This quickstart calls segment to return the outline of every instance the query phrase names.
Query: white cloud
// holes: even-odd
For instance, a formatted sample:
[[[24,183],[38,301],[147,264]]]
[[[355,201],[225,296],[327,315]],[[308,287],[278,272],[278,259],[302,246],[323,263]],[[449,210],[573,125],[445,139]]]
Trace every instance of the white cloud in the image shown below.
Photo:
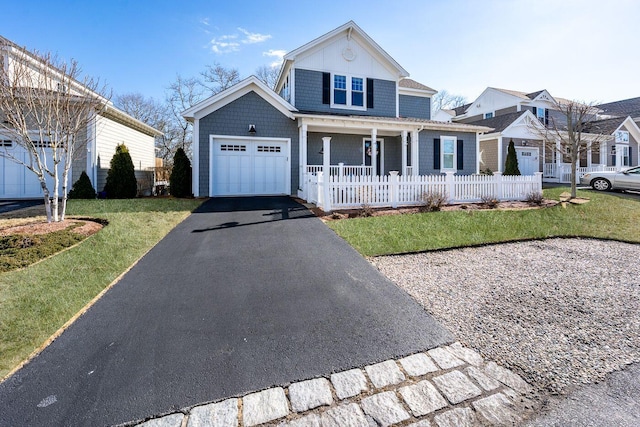
[[[211,25],[209,23],[209,18],[204,18],[200,20],[200,23],[203,25],[207,26]]]
[[[253,33],[252,33],[247,30],[240,27],[238,27],[238,30],[246,36],[246,38],[242,40],[242,43],[247,44],[251,44],[260,43],[265,41],[271,38],[272,36],[267,34]]]
[[[211,39],[210,44],[210,48],[214,53],[219,54],[223,54],[238,51],[240,46],[239,42],[231,41],[237,39],[237,35],[224,35],[217,38]]]
[[[270,63],[270,66],[276,68],[274,67],[278,67],[282,64],[283,58],[287,51],[283,50],[278,50],[270,49],[270,50],[263,52],[262,55],[264,56],[276,58],[276,60]]]

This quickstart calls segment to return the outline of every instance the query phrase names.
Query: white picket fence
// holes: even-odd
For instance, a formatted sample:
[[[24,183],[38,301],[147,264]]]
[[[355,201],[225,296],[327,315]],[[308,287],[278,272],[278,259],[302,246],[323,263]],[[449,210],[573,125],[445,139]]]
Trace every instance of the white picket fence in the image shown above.
[[[430,193],[441,193],[449,203],[480,202],[483,197],[491,197],[501,201],[514,200],[525,200],[530,194],[542,192],[542,172],[529,176],[504,176],[499,173],[492,175],[464,175],[458,176],[453,173],[442,175],[410,176],[399,176],[396,171],[387,176],[342,176],[332,175],[325,177],[322,172],[307,176],[307,200],[326,211],[337,209],[361,207],[367,205],[374,207],[391,207],[412,206],[421,204],[423,195]]]
[[[561,183],[569,183],[571,180],[571,163],[562,163],[559,165],[555,163],[544,163],[544,178],[555,178]],[[608,166],[601,164],[598,164],[587,167],[576,167],[576,181],[579,182],[582,177],[587,173],[603,171],[616,171],[620,169],[614,166]]]

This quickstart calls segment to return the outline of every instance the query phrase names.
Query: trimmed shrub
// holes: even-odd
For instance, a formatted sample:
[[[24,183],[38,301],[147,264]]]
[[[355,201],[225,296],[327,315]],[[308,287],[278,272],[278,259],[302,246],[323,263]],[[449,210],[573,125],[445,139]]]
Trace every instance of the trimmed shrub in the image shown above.
[[[127,148],[123,143],[116,147],[116,152],[111,160],[104,190],[106,193],[107,198],[123,199],[136,197],[137,191],[137,182],[133,163]]]
[[[541,192],[530,192],[532,193],[528,193],[526,199],[527,203],[528,203],[535,206],[541,206],[544,201],[543,193]]]
[[[173,166],[169,180],[170,182],[170,193],[175,197],[183,198],[192,196],[191,182],[192,178],[192,169],[191,164],[183,148],[177,148],[173,161]]]
[[[485,195],[481,196],[481,201],[484,205],[490,209],[494,209],[499,206],[499,201],[496,196],[490,195]]]
[[[443,193],[437,192],[425,192],[420,196],[421,203],[418,207],[419,212],[433,212],[440,211],[441,207],[447,203],[447,197]]]
[[[68,196],[69,199],[96,199],[96,193],[87,174],[84,170],[81,175],[77,181],[73,185],[71,190],[69,191]]]
[[[505,170],[503,175],[521,175],[521,172],[519,170],[517,156],[513,140],[510,140],[508,147],[507,158],[506,157]]]

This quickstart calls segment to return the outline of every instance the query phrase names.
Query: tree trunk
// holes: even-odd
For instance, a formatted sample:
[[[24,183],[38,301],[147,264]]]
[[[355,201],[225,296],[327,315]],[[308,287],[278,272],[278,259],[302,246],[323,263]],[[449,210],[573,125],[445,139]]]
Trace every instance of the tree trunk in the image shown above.
[[[47,218],[47,222],[50,223],[52,222],[52,218],[50,201],[49,192],[44,177],[40,177],[40,182],[42,190],[43,190],[43,194],[45,206],[45,210]]]
[[[62,205],[60,211],[60,222],[65,220],[67,201],[67,197],[68,175],[68,167],[67,169],[68,159],[64,167],[63,171],[62,180]]]
[[[573,199],[577,197],[576,179],[576,175],[578,158],[578,150],[576,149],[577,150],[572,150],[571,157],[571,181],[570,179],[571,185],[571,199]]]
[[[53,171],[53,178],[54,182],[53,193],[53,220],[58,223],[59,219],[59,183],[58,168],[58,164],[54,162]]]

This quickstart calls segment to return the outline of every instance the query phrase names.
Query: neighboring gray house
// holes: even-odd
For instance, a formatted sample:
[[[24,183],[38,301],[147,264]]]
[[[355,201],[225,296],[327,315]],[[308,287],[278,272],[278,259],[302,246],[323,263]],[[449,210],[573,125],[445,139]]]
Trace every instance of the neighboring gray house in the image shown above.
[[[285,55],[275,92],[253,76],[185,111],[182,115],[194,125],[193,158],[193,189],[196,196],[304,194],[305,176],[321,167],[323,156],[323,138],[330,137],[330,165],[344,164],[353,173],[380,175],[395,171],[405,174],[439,174],[450,170],[460,174],[478,173],[478,136],[491,128],[460,123],[444,123],[431,120],[431,98],[437,91],[408,78],[409,74],[359,27],[351,21]]]

